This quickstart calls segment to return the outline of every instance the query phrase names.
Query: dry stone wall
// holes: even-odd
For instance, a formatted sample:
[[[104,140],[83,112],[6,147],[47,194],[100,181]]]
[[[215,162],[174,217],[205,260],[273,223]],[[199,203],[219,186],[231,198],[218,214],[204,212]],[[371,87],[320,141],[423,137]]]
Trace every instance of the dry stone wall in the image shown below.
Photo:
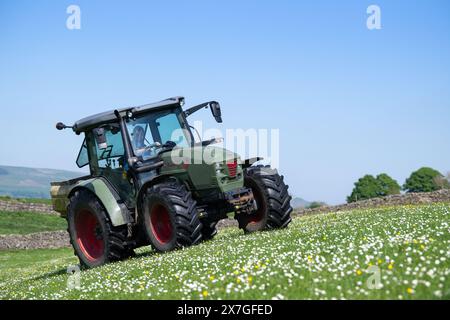
[[[296,210],[296,213],[300,215],[311,214],[325,212],[332,212],[348,210],[381,207],[401,205],[427,204],[441,202],[450,202],[450,190],[447,189],[443,190],[439,190],[434,192],[420,193],[410,193],[370,199],[351,203],[334,206],[327,206],[311,209],[302,209]]]
[[[4,201],[0,200],[0,211],[17,212],[33,212],[53,214],[58,215],[58,213],[54,211],[51,205],[36,203],[26,203],[10,200],[12,201]]]

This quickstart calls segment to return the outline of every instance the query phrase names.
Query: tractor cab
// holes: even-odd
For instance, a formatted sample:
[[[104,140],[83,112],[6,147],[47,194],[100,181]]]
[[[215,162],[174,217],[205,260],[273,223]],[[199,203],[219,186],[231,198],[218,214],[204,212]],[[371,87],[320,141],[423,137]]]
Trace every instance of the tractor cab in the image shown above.
[[[83,143],[76,162],[79,168],[89,165],[92,177],[102,177],[109,181],[119,194],[128,207],[134,208],[137,193],[139,189],[158,174],[157,170],[164,165],[162,158],[169,158],[161,155],[171,152],[175,148],[192,148],[197,146],[189,125],[187,121],[187,117],[200,109],[210,107],[215,118],[221,122],[221,116],[220,105],[216,102],[208,102],[183,111],[184,98],[176,97],[152,104],[107,112],[99,114],[77,121],[72,128],[76,134],[85,134],[85,139]],[[203,147],[214,142],[214,141],[199,142]],[[58,128],[68,128],[62,124],[58,124]]]

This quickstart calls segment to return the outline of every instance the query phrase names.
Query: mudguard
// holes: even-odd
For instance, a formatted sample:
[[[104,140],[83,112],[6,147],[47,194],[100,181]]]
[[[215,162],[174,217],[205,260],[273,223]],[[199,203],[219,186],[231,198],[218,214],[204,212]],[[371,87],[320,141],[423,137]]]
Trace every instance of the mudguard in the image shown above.
[[[253,158],[247,159],[241,164],[243,169],[245,169],[251,167],[253,164],[262,160],[264,160],[264,158],[262,157],[255,157]]]
[[[127,207],[123,204],[118,202],[120,199],[113,188],[110,186],[108,181],[102,178],[90,178],[88,179],[80,180],[73,183],[52,184],[51,194],[52,194],[53,205],[56,211],[60,212],[63,217],[67,215],[67,208],[71,196],[78,190],[86,189],[95,194],[106,210],[113,226],[121,226],[132,222],[133,220]]]

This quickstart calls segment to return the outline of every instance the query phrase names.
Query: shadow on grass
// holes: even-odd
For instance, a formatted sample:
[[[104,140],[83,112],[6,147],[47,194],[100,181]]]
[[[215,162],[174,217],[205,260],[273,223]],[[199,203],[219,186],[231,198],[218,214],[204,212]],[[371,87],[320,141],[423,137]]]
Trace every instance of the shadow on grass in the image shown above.
[[[63,275],[68,275],[67,268],[62,268],[57,270],[50,272],[34,277],[28,280],[36,281],[37,280],[48,279]],[[148,250],[150,251],[141,252],[137,253],[131,257],[127,259],[120,261],[115,262],[118,263],[129,261],[132,261],[136,259],[147,257],[151,257],[155,255],[160,254],[154,250]],[[85,272],[93,269],[91,269],[81,266],[78,264],[71,264],[80,267],[81,272]]]
[[[150,249],[145,251],[136,253],[131,257],[127,260],[131,260],[148,257],[152,257],[156,255],[162,254],[164,253],[160,253],[153,249]]]
[[[62,275],[67,274],[67,269],[63,268],[52,272],[46,273],[42,275],[35,277],[31,278],[30,280],[34,281],[51,278]]]
[[[170,254],[176,251],[174,251],[165,253],[161,253],[149,247],[140,247],[137,253],[126,259],[119,261],[113,263],[118,264],[125,262],[134,261],[143,258],[150,258],[159,255]],[[64,275],[68,275],[67,268],[60,268],[60,269],[37,276],[29,279],[29,280],[34,281],[46,279],[50,279],[59,276]],[[78,264],[70,264],[73,265],[77,265],[80,269],[82,273],[90,270],[97,269],[95,268],[91,269],[81,266]],[[206,241],[204,242],[207,243],[214,240]],[[105,264],[105,266],[109,264]]]

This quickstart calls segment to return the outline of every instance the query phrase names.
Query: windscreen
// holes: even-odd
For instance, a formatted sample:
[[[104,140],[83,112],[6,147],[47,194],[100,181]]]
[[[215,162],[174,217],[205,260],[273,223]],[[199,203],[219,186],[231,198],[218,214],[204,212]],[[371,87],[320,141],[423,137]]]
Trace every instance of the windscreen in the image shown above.
[[[170,109],[145,115],[132,119],[128,119],[127,123],[127,127],[130,137],[131,145],[136,156],[142,156],[145,158],[156,156],[159,148],[155,143],[164,144],[171,141],[178,147],[188,147],[191,141],[189,132],[184,123],[180,109]]]

